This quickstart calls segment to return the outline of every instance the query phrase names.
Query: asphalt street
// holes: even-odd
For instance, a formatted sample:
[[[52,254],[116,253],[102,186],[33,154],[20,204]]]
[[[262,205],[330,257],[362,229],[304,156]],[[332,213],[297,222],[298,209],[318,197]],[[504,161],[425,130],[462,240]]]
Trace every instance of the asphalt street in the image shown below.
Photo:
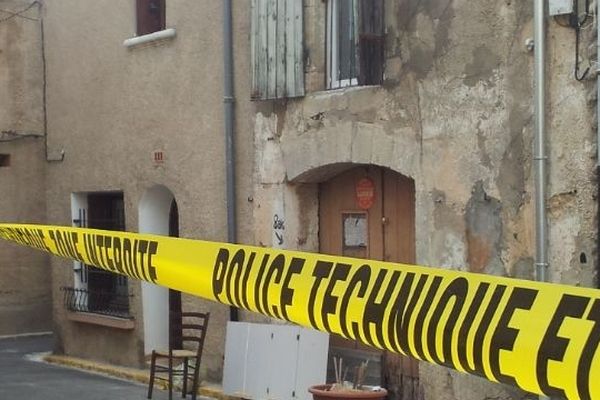
[[[0,400],[24,399],[29,400],[62,400],[67,399],[104,400],[110,399],[135,400],[145,399],[147,386],[140,384],[116,379],[73,369],[48,364],[40,361],[39,353],[48,352],[52,349],[52,339],[51,335],[39,336],[4,338],[0,338]],[[160,390],[155,387],[153,399],[163,400],[168,398],[167,392]],[[174,393],[172,398],[177,399],[182,397],[179,393]]]

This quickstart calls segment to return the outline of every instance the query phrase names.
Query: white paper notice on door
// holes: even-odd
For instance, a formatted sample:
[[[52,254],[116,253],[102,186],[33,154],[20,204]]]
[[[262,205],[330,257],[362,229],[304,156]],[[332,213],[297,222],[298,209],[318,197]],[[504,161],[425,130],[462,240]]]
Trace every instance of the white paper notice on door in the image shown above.
[[[344,247],[348,248],[351,247],[366,247],[368,240],[367,217],[365,213],[345,213],[343,216],[343,233]]]

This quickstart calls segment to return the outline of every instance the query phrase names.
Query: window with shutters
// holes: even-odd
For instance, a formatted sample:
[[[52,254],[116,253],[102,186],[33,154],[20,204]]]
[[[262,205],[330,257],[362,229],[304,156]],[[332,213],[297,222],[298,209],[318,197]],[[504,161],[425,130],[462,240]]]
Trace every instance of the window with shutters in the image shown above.
[[[137,30],[137,35],[139,36],[148,34],[165,29],[165,0],[136,0]]]
[[[303,0],[252,0],[251,6],[252,20],[251,46],[252,60],[252,100],[263,100],[299,97],[304,95]]]
[[[383,0],[328,0],[327,9],[327,86],[332,89],[360,85],[374,85],[381,84],[383,77],[384,43],[384,27]]]

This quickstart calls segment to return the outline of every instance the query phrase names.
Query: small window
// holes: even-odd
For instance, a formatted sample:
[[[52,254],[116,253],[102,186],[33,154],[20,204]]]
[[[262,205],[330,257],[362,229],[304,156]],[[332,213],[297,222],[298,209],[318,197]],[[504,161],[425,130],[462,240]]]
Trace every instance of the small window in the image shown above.
[[[65,303],[69,310],[125,318],[131,318],[129,311],[129,293],[127,277],[87,265],[77,265],[75,272],[75,287],[62,289],[66,292]],[[122,192],[99,192],[97,193],[87,193],[84,200],[80,197],[77,204],[86,206],[79,210],[79,217],[73,221],[77,226],[98,229],[121,231],[125,230],[124,198]]]
[[[328,87],[332,89],[351,86],[381,84],[383,76],[384,44],[383,15],[383,0],[328,0],[327,15],[327,43]]]
[[[10,154],[0,154],[0,167],[9,167],[10,165]]]
[[[165,29],[165,0],[136,0],[137,28],[137,35],[140,36],[163,30]]]

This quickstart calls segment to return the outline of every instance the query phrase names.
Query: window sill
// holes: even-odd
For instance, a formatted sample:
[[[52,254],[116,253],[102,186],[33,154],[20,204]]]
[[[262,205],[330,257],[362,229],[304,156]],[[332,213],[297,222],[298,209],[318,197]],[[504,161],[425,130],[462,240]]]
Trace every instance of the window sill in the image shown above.
[[[176,37],[176,32],[175,28],[170,28],[163,30],[159,31],[148,34],[126,39],[123,43],[124,47],[131,48],[136,47],[141,45],[172,39]]]
[[[316,91],[306,95],[308,96],[315,97],[324,97],[332,95],[341,94],[346,94],[354,92],[367,91],[376,91],[381,89],[383,85],[358,85],[356,86],[349,86],[337,88],[332,88]]]
[[[67,312],[67,318],[72,321],[108,327],[125,330],[133,330],[135,326],[134,321],[130,319],[126,319],[101,315],[82,312]]]

